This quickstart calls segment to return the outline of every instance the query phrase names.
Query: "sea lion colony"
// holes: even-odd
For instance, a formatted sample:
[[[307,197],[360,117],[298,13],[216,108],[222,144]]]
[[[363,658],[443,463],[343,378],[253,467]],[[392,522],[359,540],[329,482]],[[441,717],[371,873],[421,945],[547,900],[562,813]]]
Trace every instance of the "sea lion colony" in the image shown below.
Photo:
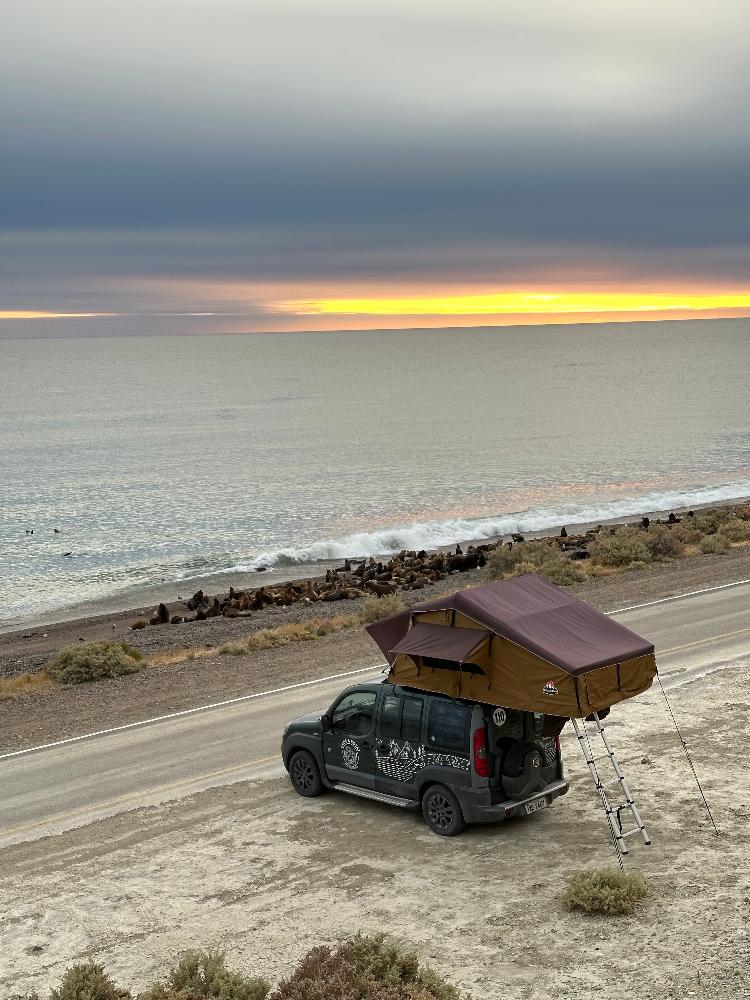
[[[184,603],[185,613],[171,613],[166,603],[160,603],[155,615],[148,621],[149,625],[175,624],[205,620],[220,616],[228,618],[250,618],[253,612],[272,606],[287,606],[297,603],[329,602],[392,594],[398,590],[415,591],[434,584],[454,574],[469,571],[485,565],[488,553],[504,545],[510,548],[525,541],[524,536],[516,533],[507,541],[502,540],[468,546],[465,553],[458,544],[453,552],[403,550],[386,561],[370,557],[358,562],[346,559],[341,567],[327,571],[324,578],[307,578],[272,586],[262,586],[256,589],[236,590],[231,586],[228,594],[210,597],[200,590]],[[582,534],[569,535],[564,526],[558,536],[541,539],[575,561],[590,558],[589,546],[604,528],[600,525]],[[653,523],[662,524],[677,524],[682,520],[671,513],[667,519]],[[142,629],[148,624],[142,619],[132,624],[131,629]],[[651,521],[645,516],[640,523],[647,530]],[[612,534],[619,525],[608,528]]]

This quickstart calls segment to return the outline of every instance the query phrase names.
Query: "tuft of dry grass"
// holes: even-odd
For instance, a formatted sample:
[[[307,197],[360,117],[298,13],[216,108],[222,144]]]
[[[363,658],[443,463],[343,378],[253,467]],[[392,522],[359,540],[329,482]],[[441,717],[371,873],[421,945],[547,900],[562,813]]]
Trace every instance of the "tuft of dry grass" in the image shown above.
[[[570,911],[580,910],[586,913],[610,916],[631,914],[648,893],[648,886],[643,876],[637,873],[624,873],[616,869],[604,869],[581,871],[571,876],[562,897],[563,906]]]
[[[43,693],[56,686],[54,680],[42,669],[41,671],[29,672],[6,678],[0,678],[0,701],[8,700],[17,697],[29,694],[33,695]]]
[[[162,651],[150,654],[146,657],[145,662],[147,666],[155,667],[166,666],[205,657],[214,655],[216,651],[214,647],[191,647]]]
[[[242,655],[253,651],[264,650],[284,646],[296,641],[312,641],[323,636],[337,632],[361,623],[360,615],[338,615],[330,618],[315,618],[303,623],[291,623],[272,628],[261,629],[240,640],[229,641],[219,646],[218,652],[223,655]]]

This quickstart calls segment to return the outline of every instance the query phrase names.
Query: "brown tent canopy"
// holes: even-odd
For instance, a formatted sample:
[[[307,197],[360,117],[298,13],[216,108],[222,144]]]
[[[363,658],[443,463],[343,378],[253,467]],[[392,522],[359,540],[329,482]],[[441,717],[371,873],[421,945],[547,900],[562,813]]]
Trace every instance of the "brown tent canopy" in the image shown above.
[[[390,679],[395,682],[513,708],[569,717],[586,716],[648,689],[656,671],[653,645],[589,605],[539,577],[531,574],[435,599],[366,627],[391,664]],[[477,670],[460,670],[467,657]]]

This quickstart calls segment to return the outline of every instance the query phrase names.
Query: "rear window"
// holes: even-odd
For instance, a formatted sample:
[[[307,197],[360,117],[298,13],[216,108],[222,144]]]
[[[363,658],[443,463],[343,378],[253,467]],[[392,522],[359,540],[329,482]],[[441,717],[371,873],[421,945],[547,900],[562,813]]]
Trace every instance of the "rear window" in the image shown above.
[[[465,706],[449,701],[434,700],[430,705],[428,725],[428,742],[430,746],[434,746],[449,750],[466,751],[468,744],[468,737],[470,725],[471,710]]]

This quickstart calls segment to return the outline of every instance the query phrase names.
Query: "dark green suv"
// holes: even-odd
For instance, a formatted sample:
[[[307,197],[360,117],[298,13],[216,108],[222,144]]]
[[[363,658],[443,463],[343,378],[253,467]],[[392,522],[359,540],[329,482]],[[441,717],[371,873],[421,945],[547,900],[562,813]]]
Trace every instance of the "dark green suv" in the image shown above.
[[[426,822],[437,835],[450,836],[460,833],[467,823],[498,821],[514,815],[527,815],[543,808],[569,789],[563,774],[558,737],[544,736],[544,716],[467,701],[381,682],[361,683],[342,692],[325,715],[307,715],[288,724],[282,738],[282,757],[294,788],[301,796],[315,796],[330,788],[423,813]]]

